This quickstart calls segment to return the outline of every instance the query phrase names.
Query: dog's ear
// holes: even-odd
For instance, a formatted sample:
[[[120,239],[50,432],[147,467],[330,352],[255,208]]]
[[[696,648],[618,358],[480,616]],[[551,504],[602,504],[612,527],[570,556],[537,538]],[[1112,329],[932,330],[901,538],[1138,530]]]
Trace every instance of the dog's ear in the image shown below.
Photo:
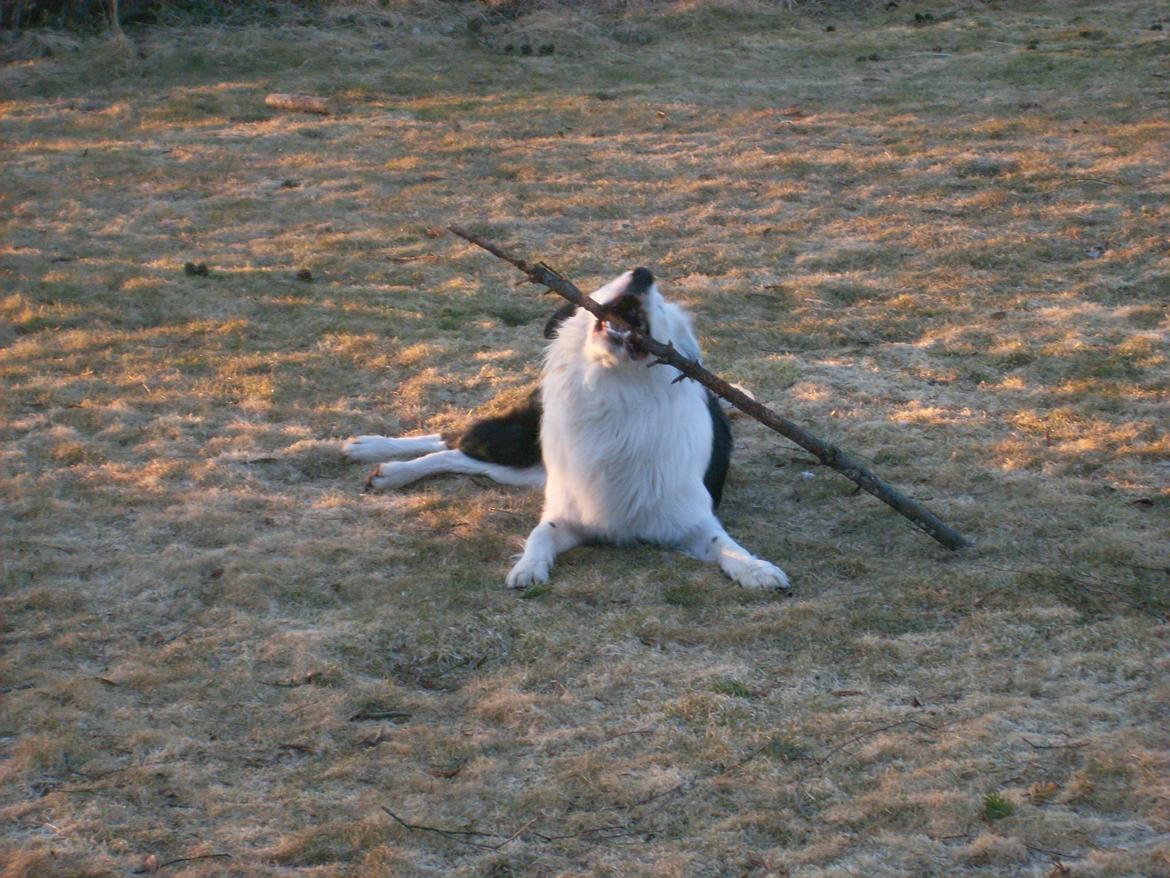
[[[680,354],[697,362],[701,362],[701,353],[699,343],[695,333],[690,315],[672,305],[667,305],[671,312],[669,335],[669,341]]]
[[[556,337],[562,323],[569,319],[576,313],[578,306],[570,302],[563,305],[554,312],[546,323],[543,330],[543,334],[546,339],[551,339]]]

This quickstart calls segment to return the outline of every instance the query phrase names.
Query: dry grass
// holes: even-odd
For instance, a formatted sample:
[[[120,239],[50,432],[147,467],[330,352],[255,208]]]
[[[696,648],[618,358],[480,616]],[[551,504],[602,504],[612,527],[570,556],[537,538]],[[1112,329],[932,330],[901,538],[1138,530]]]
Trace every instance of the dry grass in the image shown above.
[[[1170,251],[1170,111],[1162,3],[1113,3],[959,4],[915,24],[915,6],[693,7],[606,21],[555,10],[468,27],[463,5],[425,19],[392,9],[388,24],[132,32],[136,53],[94,42],[0,69],[0,359],[1,621],[0,876],[123,875],[159,863],[165,876],[386,875],[1170,875],[1166,624],[1170,534]],[[541,321],[550,308],[504,266],[431,228],[462,221],[552,263],[583,285],[646,263],[698,314],[711,367],[874,464],[979,541],[975,550],[949,555],[850,484],[743,420],[723,516],[731,532],[793,574],[798,596],[785,601],[734,589],[713,570],[652,548],[570,552],[548,590],[517,597],[501,588],[509,558],[539,513],[539,496],[450,478],[386,496],[365,495],[337,446],[350,433],[442,429],[536,377]],[[349,112],[321,119],[266,111],[262,96],[277,89],[344,98]],[[383,807],[410,823],[492,835],[450,837],[398,825]],[[519,55],[523,42],[556,44],[555,55]],[[184,275],[184,262],[206,262],[209,277]]]

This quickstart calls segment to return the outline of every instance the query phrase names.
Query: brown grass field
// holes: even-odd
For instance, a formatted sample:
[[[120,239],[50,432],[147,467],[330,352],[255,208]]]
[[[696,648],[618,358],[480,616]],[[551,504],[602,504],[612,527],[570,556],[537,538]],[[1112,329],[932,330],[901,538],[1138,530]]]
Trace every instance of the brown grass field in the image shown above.
[[[773,5],[742,3],[633,4],[619,15],[544,6],[513,20],[473,4],[357,5],[263,21],[126,29],[130,42],[31,32],[7,39],[0,92],[0,876],[816,876],[1170,876],[1170,56],[1168,8],[1156,0]],[[542,321],[555,304],[502,263],[438,230],[458,221],[591,286],[641,263],[696,314],[711,369],[855,454],[978,542],[953,554],[759,424],[742,417],[722,516],[730,532],[793,576],[793,598],[741,591],[711,568],[656,547],[578,549],[562,558],[548,587],[510,594],[502,580],[541,508],[540,494],[448,477],[386,495],[362,493],[365,471],[339,455],[346,436],[445,429],[538,376]],[[271,91],[313,93],[341,102],[341,113],[315,117],[265,108]]]

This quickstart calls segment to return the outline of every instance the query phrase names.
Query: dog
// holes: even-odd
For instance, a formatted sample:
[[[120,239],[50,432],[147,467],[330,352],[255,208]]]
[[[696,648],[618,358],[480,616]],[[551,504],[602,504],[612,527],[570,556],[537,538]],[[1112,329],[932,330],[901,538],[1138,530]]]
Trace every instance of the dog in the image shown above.
[[[360,436],[346,442],[342,450],[352,461],[380,462],[366,481],[369,490],[393,489],[438,472],[483,475],[506,485],[545,488],[543,513],[505,581],[510,588],[521,589],[547,581],[557,555],[588,541],[621,544],[646,542],[675,547],[700,560],[717,563],[727,576],[744,587],[788,590],[789,579],[779,567],[748,552],[728,535],[716,516],[732,451],[731,425],[714,395],[673,368],[650,359],[638,339],[610,316],[697,361],[701,354],[690,316],[680,306],[665,301],[650,270],[636,267],[590,294],[604,309],[605,319],[571,304],[561,307],[546,324],[547,347],[540,388],[524,403],[499,417],[480,420],[459,435],[407,437]]]

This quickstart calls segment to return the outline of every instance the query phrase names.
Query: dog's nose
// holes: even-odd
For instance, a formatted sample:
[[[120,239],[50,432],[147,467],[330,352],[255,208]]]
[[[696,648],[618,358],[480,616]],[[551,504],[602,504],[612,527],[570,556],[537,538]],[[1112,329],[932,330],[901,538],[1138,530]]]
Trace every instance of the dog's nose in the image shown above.
[[[625,292],[628,294],[640,295],[646,293],[654,282],[655,278],[651,271],[643,267],[638,267],[633,270],[630,281]]]

